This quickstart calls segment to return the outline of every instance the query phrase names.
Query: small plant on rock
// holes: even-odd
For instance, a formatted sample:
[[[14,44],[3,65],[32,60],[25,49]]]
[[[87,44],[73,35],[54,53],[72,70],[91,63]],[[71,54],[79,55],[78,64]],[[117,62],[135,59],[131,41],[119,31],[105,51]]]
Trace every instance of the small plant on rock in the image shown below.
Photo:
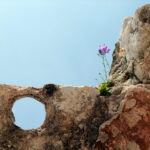
[[[107,80],[109,71],[110,70],[110,66],[106,57],[106,54],[110,52],[110,49],[105,45],[101,45],[103,46],[99,46],[98,53],[98,54],[101,58],[102,64],[103,65],[104,77],[100,72],[99,74],[102,80],[103,80],[103,84],[102,82],[98,87],[98,91],[99,90],[101,95],[104,96],[106,96],[111,95],[110,91],[110,87],[113,86],[114,83],[113,80]]]
[[[108,80],[102,83],[98,86],[98,90],[99,90],[101,95],[103,96],[107,96],[111,95],[110,90],[110,86],[111,88],[114,84],[115,83],[111,80]]]

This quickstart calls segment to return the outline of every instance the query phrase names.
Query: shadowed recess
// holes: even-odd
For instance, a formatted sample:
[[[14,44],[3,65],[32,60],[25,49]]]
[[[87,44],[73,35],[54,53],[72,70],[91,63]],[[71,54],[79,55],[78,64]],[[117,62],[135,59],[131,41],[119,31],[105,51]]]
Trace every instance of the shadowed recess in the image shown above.
[[[13,106],[12,111],[13,112],[15,121],[14,120],[15,125],[16,125],[25,130],[27,130],[34,129],[39,127],[43,124],[46,117],[46,113],[44,104],[43,104],[40,102],[32,98],[23,98],[21,99],[16,101]]]

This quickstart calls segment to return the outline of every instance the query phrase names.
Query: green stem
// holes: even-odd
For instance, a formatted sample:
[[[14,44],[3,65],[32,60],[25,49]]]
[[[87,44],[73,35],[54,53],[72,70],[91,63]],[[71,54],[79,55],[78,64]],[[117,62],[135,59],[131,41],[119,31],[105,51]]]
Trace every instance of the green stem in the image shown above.
[[[104,68],[105,78],[107,81],[107,73],[105,61],[105,57],[104,56],[106,55],[102,55],[102,63]]]
[[[99,73],[100,76],[103,81],[104,83],[105,81],[105,80],[102,75],[103,74]]]
[[[110,71],[110,66],[107,59],[105,55],[104,56],[106,64]]]

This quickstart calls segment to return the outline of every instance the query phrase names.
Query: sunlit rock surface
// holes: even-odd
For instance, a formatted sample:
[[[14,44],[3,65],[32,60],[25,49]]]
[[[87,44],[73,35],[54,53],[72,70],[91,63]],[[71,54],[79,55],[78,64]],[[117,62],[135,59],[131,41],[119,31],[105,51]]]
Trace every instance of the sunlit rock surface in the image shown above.
[[[110,77],[115,83],[110,91],[113,95],[109,96],[101,96],[97,88],[85,86],[81,87],[63,86],[58,86],[51,84],[46,85],[42,88],[12,86],[8,85],[0,85],[0,150],[150,150],[150,81],[150,24],[150,5],[145,5],[136,11],[135,16],[125,19],[121,33],[120,41],[117,44],[113,56],[113,60]],[[12,113],[12,107],[15,101],[25,97],[32,97],[44,104],[46,109],[46,119],[42,126],[33,130],[23,130],[14,124],[14,119]]]
[[[123,83],[127,85],[141,83],[150,83],[150,32],[150,4],[148,5],[142,6],[142,7],[138,9],[133,17],[127,17],[124,21],[121,33],[119,42],[116,45],[116,47],[113,56],[113,62],[110,77],[115,79],[118,83]]]

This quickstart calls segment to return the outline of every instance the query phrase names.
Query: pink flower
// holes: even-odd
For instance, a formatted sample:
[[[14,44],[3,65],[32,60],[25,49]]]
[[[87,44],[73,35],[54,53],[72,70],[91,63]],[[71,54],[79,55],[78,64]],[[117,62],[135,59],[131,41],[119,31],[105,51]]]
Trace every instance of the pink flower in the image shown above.
[[[105,54],[110,52],[110,50],[106,45],[102,45],[98,47],[100,48],[98,50],[100,55],[105,55]]]

